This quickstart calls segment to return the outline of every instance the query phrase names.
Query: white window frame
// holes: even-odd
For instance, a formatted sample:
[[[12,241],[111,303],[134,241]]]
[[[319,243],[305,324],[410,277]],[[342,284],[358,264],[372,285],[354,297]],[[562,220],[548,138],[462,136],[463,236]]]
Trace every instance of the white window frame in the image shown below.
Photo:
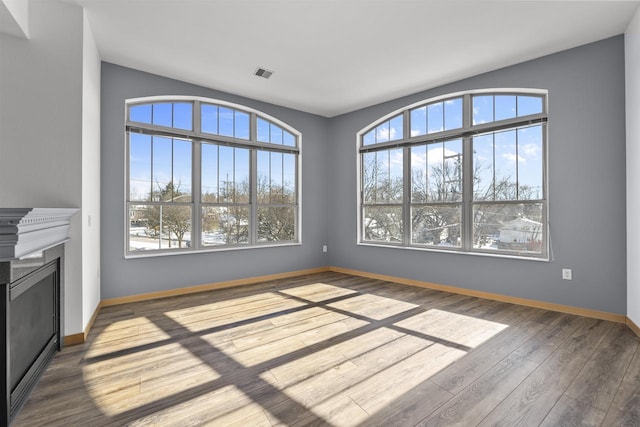
[[[256,109],[222,100],[204,97],[180,95],[176,96],[153,96],[127,99],[125,103],[124,150],[125,173],[124,180],[124,258],[135,258],[235,250],[290,246],[299,246],[302,242],[302,166],[302,136],[301,132],[277,118]],[[192,208],[191,246],[186,248],[164,249],[137,251],[130,251],[130,205],[162,204],[153,202],[130,200],[130,152],[129,135],[131,131],[160,136],[187,139],[192,140],[192,202],[178,203]],[[249,244],[207,246],[203,245],[201,231],[202,207],[212,205],[201,200],[201,146],[204,142],[250,149],[250,175],[251,185],[250,216],[251,220]],[[295,204],[290,205],[295,209],[294,240],[259,242],[257,238],[257,210],[261,205],[257,203],[255,184],[257,177],[257,154],[259,150],[296,154],[295,191]],[[193,104],[192,118],[193,122],[192,130],[187,130],[131,121],[129,119],[130,106],[164,102],[188,102]],[[249,139],[237,138],[207,133],[200,131],[200,108],[201,104],[212,104],[241,111],[249,114]],[[295,140],[295,146],[281,145],[257,141],[257,118],[265,120],[292,134]]]
[[[544,89],[520,88],[490,88],[450,93],[423,100],[395,110],[378,119],[356,133],[356,165],[357,193],[356,200],[357,222],[356,245],[395,248],[423,251],[522,259],[541,261],[550,261],[548,182],[548,91]],[[473,205],[484,203],[473,201],[472,154],[472,145],[471,140],[473,136],[499,130],[517,129],[527,124],[542,124],[542,169],[542,202],[543,243],[540,255],[536,253],[486,249],[473,247],[473,220],[472,215]],[[411,196],[411,169],[409,160],[411,147],[422,145],[430,141],[442,141],[457,139],[463,139],[463,192],[461,222],[461,229],[462,242],[461,247],[445,247],[411,244],[411,231],[410,210],[412,205]],[[389,242],[364,239],[363,213],[365,205],[363,201],[363,153],[386,150],[391,148],[402,148],[404,152],[403,176],[404,196],[401,204],[403,209],[403,242]],[[473,112],[472,97],[476,95],[517,95],[542,97],[542,113],[474,125],[472,123]],[[413,109],[437,102],[459,97],[463,97],[463,125],[461,129],[449,130],[412,137],[410,133],[410,113]],[[366,134],[381,124],[400,114],[404,115],[403,130],[403,138],[382,143],[363,145],[363,139]],[[508,204],[522,201],[505,201]],[[525,199],[524,203],[535,203]],[[492,201],[487,204],[500,202]]]

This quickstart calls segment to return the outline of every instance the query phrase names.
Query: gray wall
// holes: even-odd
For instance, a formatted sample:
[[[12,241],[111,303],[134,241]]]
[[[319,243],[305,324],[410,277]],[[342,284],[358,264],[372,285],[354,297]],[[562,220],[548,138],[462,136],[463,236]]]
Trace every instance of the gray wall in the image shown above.
[[[626,313],[626,295],[624,45],[622,35],[613,38],[482,75],[330,119],[323,118],[108,64],[102,64],[102,299],[328,265],[616,313]],[[545,262],[356,245],[356,132],[383,115],[414,102],[450,92],[493,87],[527,87],[549,89],[549,201],[553,261]],[[123,118],[125,98],[164,94],[209,96],[253,107],[279,118],[300,130],[303,136],[303,246],[125,260],[123,256],[124,201],[122,191],[124,184]],[[573,281],[561,281],[561,268],[573,268]],[[321,244],[329,244],[329,254],[321,254]]]
[[[623,314],[626,310],[625,158],[625,122],[624,45],[622,35],[609,39],[478,76],[334,118],[331,122],[332,134],[329,154],[330,240],[329,265],[495,293]],[[385,114],[414,102],[450,92],[493,87],[540,88],[549,89],[549,202],[553,261],[545,262],[362,246],[356,246],[356,132]],[[573,269],[573,281],[561,281],[562,267]]]
[[[290,271],[327,266],[327,255],[321,252],[328,236],[327,161],[330,131],[328,119],[301,112],[256,101],[103,62],[101,106],[102,117],[101,182],[101,257],[102,299],[117,297]],[[245,105],[271,115],[294,127],[302,133],[302,245],[276,248],[264,248],[133,259],[124,259],[124,120],[126,99],[153,95],[189,95],[209,97]]]

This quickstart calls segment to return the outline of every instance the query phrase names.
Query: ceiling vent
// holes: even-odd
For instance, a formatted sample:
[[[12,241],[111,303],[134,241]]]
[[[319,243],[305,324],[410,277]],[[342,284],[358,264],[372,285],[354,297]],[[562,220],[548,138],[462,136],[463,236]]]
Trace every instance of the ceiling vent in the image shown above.
[[[265,78],[266,79],[270,78],[273,73],[273,71],[262,68],[260,67],[255,70],[254,75]]]

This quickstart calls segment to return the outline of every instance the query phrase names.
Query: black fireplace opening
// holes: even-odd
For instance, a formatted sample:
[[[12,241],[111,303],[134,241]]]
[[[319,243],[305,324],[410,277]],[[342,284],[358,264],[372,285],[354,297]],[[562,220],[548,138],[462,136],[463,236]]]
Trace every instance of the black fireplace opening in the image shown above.
[[[28,398],[29,394],[55,354],[60,348],[60,259],[58,258],[25,276],[9,284],[5,291],[6,316],[4,316],[7,353],[1,357],[8,358],[5,362],[9,392],[5,404],[9,423]]]

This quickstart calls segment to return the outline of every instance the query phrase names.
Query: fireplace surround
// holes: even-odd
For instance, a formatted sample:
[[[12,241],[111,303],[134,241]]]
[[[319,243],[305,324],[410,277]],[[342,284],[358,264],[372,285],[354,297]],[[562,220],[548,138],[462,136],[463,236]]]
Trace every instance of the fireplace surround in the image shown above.
[[[47,208],[0,208],[0,308],[0,345],[4,346],[0,354],[0,425],[8,425],[18,412],[56,352],[62,348],[63,323],[64,264],[64,243],[70,239],[70,218],[79,209]]]

